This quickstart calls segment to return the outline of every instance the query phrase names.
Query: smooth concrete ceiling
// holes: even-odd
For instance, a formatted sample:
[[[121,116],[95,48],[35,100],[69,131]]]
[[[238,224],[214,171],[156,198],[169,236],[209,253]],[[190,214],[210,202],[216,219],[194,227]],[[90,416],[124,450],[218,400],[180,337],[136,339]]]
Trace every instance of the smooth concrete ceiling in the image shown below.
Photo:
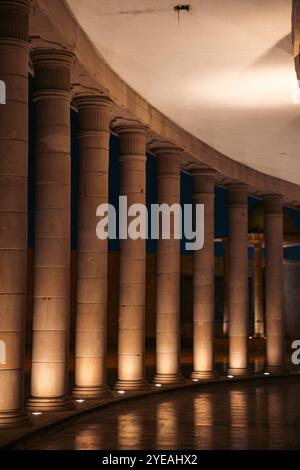
[[[181,12],[179,20],[173,9],[177,1],[165,0],[66,0],[81,25],[110,66],[136,91],[160,111],[191,133],[227,156],[263,172],[300,184],[300,103],[293,54],[291,31],[291,0],[189,0],[191,13]]]

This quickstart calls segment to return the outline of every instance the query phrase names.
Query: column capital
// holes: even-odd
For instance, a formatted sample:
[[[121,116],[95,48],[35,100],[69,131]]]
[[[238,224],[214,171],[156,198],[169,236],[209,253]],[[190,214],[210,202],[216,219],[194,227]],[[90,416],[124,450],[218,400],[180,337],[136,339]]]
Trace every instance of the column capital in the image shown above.
[[[105,95],[97,94],[92,94],[88,95],[82,94],[78,94],[74,96],[74,104],[78,110],[84,108],[96,107],[100,107],[111,108],[113,102],[111,98]]]
[[[215,179],[217,172],[215,169],[211,168],[198,168],[194,167],[186,170],[191,174],[191,176],[211,177]]]
[[[4,18],[0,23],[0,45],[4,42],[17,44],[21,46],[28,46],[29,42],[29,16],[32,5],[32,0],[0,0],[0,18]]]
[[[77,109],[79,113],[79,136],[91,135],[91,133],[102,131],[109,132],[110,114],[110,110],[112,106],[113,102],[109,97],[102,95],[77,95],[74,99],[74,104]]]
[[[226,187],[228,190],[228,202],[229,206],[242,205],[247,205],[248,201],[248,187],[246,184],[242,183],[229,183]]]
[[[146,159],[146,135],[148,131],[146,126],[138,122],[132,121],[134,122],[123,122],[114,126],[114,130],[118,133],[120,140],[120,153],[121,159],[124,157],[140,156]]]
[[[147,126],[137,121],[116,120],[113,124],[112,126],[115,132],[121,137],[122,135],[133,134],[138,134],[146,136],[148,130]]]
[[[71,93],[71,68],[74,62],[75,56],[71,51],[64,49],[43,48],[41,47],[33,50],[30,55],[33,63],[35,74],[35,98],[39,98],[41,95],[62,93],[68,95]]]
[[[279,194],[267,194],[263,196],[264,204],[264,211],[265,215],[276,215],[274,214],[282,215],[283,207],[283,196]]]
[[[200,194],[214,194],[214,185],[217,172],[213,169],[207,168],[193,168],[188,171],[192,176],[193,198]]]
[[[152,141],[149,146],[149,150],[154,153],[157,157],[161,158],[162,157],[166,157],[171,158],[169,157],[180,159],[183,153],[183,149],[170,142],[158,141]]]

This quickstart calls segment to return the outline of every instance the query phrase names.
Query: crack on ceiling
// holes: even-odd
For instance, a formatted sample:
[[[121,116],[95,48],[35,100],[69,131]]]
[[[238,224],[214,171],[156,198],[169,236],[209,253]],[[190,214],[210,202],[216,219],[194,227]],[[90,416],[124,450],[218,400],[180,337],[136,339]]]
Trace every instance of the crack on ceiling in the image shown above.
[[[122,15],[134,15],[147,14],[160,13],[168,11],[169,10],[161,9],[145,9],[143,10],[122,10],[117,13],[117,14]]]

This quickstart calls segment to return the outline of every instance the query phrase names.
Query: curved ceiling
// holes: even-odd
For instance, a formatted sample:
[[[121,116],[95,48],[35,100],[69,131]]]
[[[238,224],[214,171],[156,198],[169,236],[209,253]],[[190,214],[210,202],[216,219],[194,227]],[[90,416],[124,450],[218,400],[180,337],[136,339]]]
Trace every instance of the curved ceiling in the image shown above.
[[[293,53],[291,30],[292,0],[189,0],[191,13],[182,12],[178,18],[174,8],[176,1],[166,0],[66,0],[84,30],[111,67],[134,89],[159,110],[189,132],[227,156],[265,173],[299,184],[300,178],[300,103]]]

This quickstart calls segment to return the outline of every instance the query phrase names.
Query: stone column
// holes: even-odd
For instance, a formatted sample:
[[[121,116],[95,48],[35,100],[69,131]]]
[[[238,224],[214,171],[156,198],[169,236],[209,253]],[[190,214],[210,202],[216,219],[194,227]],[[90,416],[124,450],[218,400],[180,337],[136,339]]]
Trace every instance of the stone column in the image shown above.
[[[214,266],[215,262],[214,253],[214,170],[192,170],[193,186],[193,204],[204,204],[204,245],[202,249],[193,252],[193,347],[194,367],[192,375],[192,379],[210,378],[214,376],[214,358],[215,318],[215,271]]]
[[[180,239],[174,239],[174,214],[171,214],[170,223],[170,239],[164,239],[160,236],[158,242],[157,265],[156,330],[156,375],[153,382],[163,384],[171,384],[183,381],[183,378],[180,372]],[[166,146],[163,146],[152,149],[158,158],[158,204],[166,204],[170,207],[174,204],[180,204],[180,157],[183,151],[175,147]],[[161,221],[164,219],[163,215]]]
[[[224,238],[226,239],[223,239],[223,253],[224,275],[224,296],[223,317],[223,334],[224,336],[228,336],[229,330],[229,242],[228,238]]]
[[[263,277],[262,254],[262,242],[256,242],[254,246],[254,283],[253,281],[254,289],[254,336],[263,338],[265,334],[264,327],[264,320],[263,297]]]
[[[229,373],[235,375],[241,375],[247,373],[247,368],[248,364],[247,360],[248,330],[248,193],[247,186],[238,183],[229,185],[228,189],[229,199],[229,369]]]
[[[33,342],[31,388],[31,398],[28,403],[29,410],[59,411],[71,408],[72,402],[67,398],[68,382],[68,355],[70,280],[70,187],[71,183],[70,172],[71,167],[70,154],[70,73],[74,55],[66,50],[40,48],[33,51],[31,55],[35,72],[36,136],[36,153],[35,186],[36,191],[35,208],[34,282],[33,305]]]
[[[79,114],[79,188],[78,211],[77,288],[76,338],[75,369],[75,388],[72,394],[77,398],[95,398],[107,393],[106,378],[106,335],[107,313],[107,257],[108,245],[107,240],[99,240],[96,235],[96,228],[98,220],[96,213],[98,205],[108,203],[108,181],[110,132],[109,127],[111,99],[103,96],[78,96],[75,101]]]
[[[266,316],[267,356],[267,367],[270,372],[276,372],[281,370],[284,364],[284,339],[283,316],[283,210],[282,203],[283,199],[281,195],[265,195],[264,200],[265,226],[265,272]]]
[[[146,240],[141,238],[134,240],[128,237],[120,241],[120,281],[119,314],[118,361],[118,380],[114,388],[121,391],[132,390],[141,390],[148,386],[145,380],[145,292],[146,270]],[[120,195],[127,197],[128,208],[133,204],[141,204],[146,205],[146,128],[138,124],[124,124],[115,128],[120,138]],[[132,217],[128,217],[131,223]]]
[[[27,184],[28,162],[28,105],[29,19],[31,0],[12,0],[10,1],[0,1],[0,80],[4,81],[3,92],[6,85],[6,104],[0,104],[0,263],[1,267],[0,282],[0,343],[1,347],[0,364],[0,427],[9,427],[20,426],[27,420],[23,408],[24,395],[23,386],[24,348],[24,335],[26,308],[27,237]]]

